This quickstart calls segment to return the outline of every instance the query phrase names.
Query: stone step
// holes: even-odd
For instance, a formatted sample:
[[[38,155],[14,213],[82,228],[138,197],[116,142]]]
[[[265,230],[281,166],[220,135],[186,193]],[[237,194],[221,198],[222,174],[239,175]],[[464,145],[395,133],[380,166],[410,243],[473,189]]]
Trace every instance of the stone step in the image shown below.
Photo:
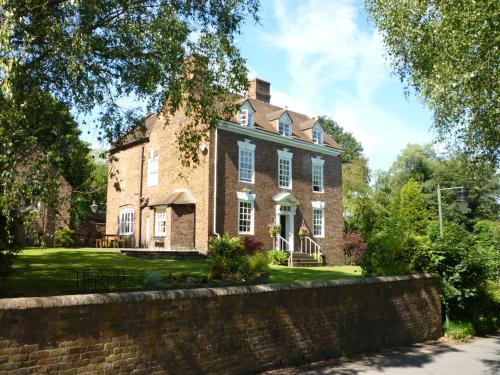
[[[294,260],[293,264],[293,267],[319,267],[324,265],[322,263],[314,262],[296,262]]]
[[[301,253],[295,252],[294,251],[292,259],[293,261],[293,266],[298,267],[310,267],[321,266],[322,264],[321,262],[317,262],[315,258],[310,255],[305,253]],[[290,263],[290,258],[289,261]]]
[[[314,257],[307,254],[298,254],[294,253],[293,255],[293,259],[294,261],[297,260],[314,261],[315,261],[315,259]]]

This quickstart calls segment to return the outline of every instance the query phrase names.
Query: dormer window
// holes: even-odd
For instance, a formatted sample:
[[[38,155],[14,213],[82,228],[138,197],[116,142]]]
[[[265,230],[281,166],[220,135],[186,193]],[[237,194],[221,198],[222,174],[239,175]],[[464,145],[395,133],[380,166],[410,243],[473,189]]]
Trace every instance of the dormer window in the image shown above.
[[[282,116],[279,120],[279,134],[283,136],[290,137],[291,135],[291,124],[287,116]]]
[[[241,107],[238,114],[238,121],[242,127],[253,127],[254,123],[254,113],[253,108],[247,103],[249,102],[245,102]]]
[[[324,142],[323,131],[320,125],[318,124],[317,124],[313,127],[312,132],[312,140],[314,144],[318,144],[322,145]]]

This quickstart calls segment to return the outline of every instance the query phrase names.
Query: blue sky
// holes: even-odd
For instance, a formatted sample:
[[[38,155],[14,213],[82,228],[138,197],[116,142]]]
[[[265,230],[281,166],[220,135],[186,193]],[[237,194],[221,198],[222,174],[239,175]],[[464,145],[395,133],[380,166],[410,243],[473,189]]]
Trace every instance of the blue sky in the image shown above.
[[[405,97],[404,88],[397,77],[391,76],[391,70],[384,56],[384,50],[381,37],[367,21],[367,15],[359,0],[262,0],[259,25],[251,21],[246,23],[238,40],[242,55],[246,59],[250,77],[258,77],[271,82],[271,103],[313,116],[326,115],[334,119],[345,129],[351,132],[362,143],[372,171],[389,168],[396,156],[408,143],[427,143],[432,141],[431,125],[432,119],[431,113],[413,96]],[[89,133],[84,130],[84,138],[97,146],[97,130]]]
[[[384,50],[381,37],[368,22],[366,13],[360,1],[344,0],[299,0],[263,0],[260,24],[255,25],[252,21],[245,25],[239,43],[242,54],[247,60],[250,76],[258,77],[271,82],[271,102],[310,115],[327,115],[335,120],[348,131],[352,132],[363,145],[372,170],[387,169],[401,150],[409,143],[427,143],[432,141],[431,124],[433,115],[413,96],[405,98],[404,87],[397,77],[391,76],[391,70],[384,56]]]

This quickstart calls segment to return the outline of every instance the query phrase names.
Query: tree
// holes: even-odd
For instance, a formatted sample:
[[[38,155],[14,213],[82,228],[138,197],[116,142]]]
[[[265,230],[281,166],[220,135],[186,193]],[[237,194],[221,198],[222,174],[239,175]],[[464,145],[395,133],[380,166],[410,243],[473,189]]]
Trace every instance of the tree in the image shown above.
[[[342,155],[342,163],[348,163],[357,158],[362,157],[363,149],[362,145],[360,144],[350,132],[346,132],[337,122],[331,119],[326,116],[319,116],[319,122],[323,130],[333,138],[337,142],[340,144],[344,151]]]
[[[103,135],[110,141],[116,141],[123,132],[137,123],[143,114],[140,108],[121,109],[120,99],[132,96],[148,103],[148,110],[168,115],[182,109],[190,119],[179,134],[179,147],[186,161],[197,161],[197,147],[205,136],[207,126],[213,125],[219,116],[232,113],[233,107],[227,96],[240,92],[247,86],[247,75],[243,61],[233,39],[248,16],[257,20],[258,0],[213,1],[165,0],[122,0],[72,1],[56,0],[27,2],[22,0],[10,0],[2,2],[0,40],[2,91],[18,109],[31,98],[30,93],[34,90],[50,93],[56,100],[77,111],[88,112],[99,106],[101,110],[98,123],[102,125]]]
[[[81,185],[73,187],[71,203],[71,226],[76,229],[82,221],[92,214],[91,209],[91,205],[95,202],[98,214],[105,214],[106,210],[106,191],[108,179],[108,167],[105,159],[102,153],[96,150],[92,150],[87,156],[87,161],[91,168],[90,173],[85,181],[82,181]]]
[[[422,189],[426,207],[431,216],[437,217],[437,189],[438,183],[441,187],[464,186],[468,193],[468,208],[466,212],[462,212],[456,203],[456,191],[444,191],[442,195],[442,206],[444,221],[457,221],[467,226],[468,230],[472,230],[475,223],[480,219],[496,220],[500,206],[498,202],[499,180],[495,164],[485,160],[478,160],[463,152],[454,152],[438,156],[431,145],[408,145],[399,155],[387,172],[382,172],[376,179],[374,186],[374,198],[381,212],[389,206],[388,202],[399,196],[401,188],[411,178],[418,182]]]
[[[426,209],[424,197],[421,189],[418,183],[414,179],[410,178],[400,191],[399,210],[399,224],[407,231],[414,234],[424,234],[427,228],[428,222],[428,214]]]
[[[369,170],[367,164],[367,159],[361,157],[353,159],[350,163],[343,163],[342,167],[343,185],[344,226],[345,232],[358,231],[366,238],[368,238],[374,226],[376,217],[376,213],[373,206],[372,191],[369,185]]]
[[[250,17],[257,21],[258,0],[210,1],[194,0],[110,0],[82,1],[48,0],[6,0],[0,6],[0,180],[2,197],[0,210],[5,219],[5,246],[12,246],[12,234],[15,223],[23,211],[22,203],[27,192],[47,190],[50,178],[39,163],[31,163],[23,178],[19,177],[19,166],[24,164],[34,150],[49,148],[51,142],[75,157],[88,158],[81,145],[74,151],[65,133],[56,128],[65,122],[59,108],[72,112],[87,113],[96,108],[100,109],[97,121],[108,141],[115,141],[130,128],[141,124],[142,108],[121,108],[121,99],[133,97],[146,102],[149,111],[160,112],[166,117],[182,109],[189,119],[178,134],[178,145],[185,164],[198,161],[198,146],[207,135],[206,130],[220,118],[233,113],[234,95],[247,87],[247,72],[234,40],[244,20]],[[56,163],[75,187],[89,175],[78,169],[81,164],[66,164],[70,159],[59,153],[51,153],[52,149],[46,154],[48,163]],[[57,105],[44,107],[52,99]]]
[[[434,125],[440,140],[455,139],[457,145],[464,145],[467,151],[485,157],[494,162],[498,162],[500,146],[500,113],[498,109],[499,88],[498,41],[500,37],[500,21],[498,15],[498,2],[494,0],[472,1],[468,0],[426,1],[386,0],[365,0],[366,9],[375,25],[381,32],[387,51],[395,72],[409,87],[413,88],[434,113]]]

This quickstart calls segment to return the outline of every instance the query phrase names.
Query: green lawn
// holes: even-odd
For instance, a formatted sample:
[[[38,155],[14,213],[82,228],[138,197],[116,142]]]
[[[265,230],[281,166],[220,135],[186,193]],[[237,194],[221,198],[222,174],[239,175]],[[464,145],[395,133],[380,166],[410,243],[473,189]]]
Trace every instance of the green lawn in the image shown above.
[[[76,271],[83,269],[119,269],[124,271],[127,275],[125,287],[132,288],[144,287],[144,277],[147,272],[152,271],[159,273],[162,277],[186,275],[191,276],[206,276],[208,272],[207,262],[203,260],[138,259],[105,249],[87,249],[24,249],[15,261],[13,273],[6,279],[0,279],[0,296],[39,295],[61,292],[70,292],[76,289]],[[359,267],[354,266],[332,267],[294,268],[282,266],[272,266],[270,272],[270,283],[279,283],[312,280],[323,280],[360,277],[361,272]]]

